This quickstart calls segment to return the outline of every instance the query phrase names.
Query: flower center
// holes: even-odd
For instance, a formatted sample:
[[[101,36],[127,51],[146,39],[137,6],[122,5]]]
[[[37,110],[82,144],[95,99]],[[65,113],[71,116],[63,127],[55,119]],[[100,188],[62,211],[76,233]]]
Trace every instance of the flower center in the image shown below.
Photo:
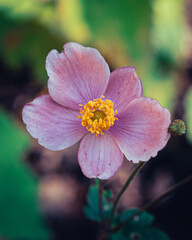
[[[99,134],[104,135],[103,130],[107,130],[112,126],[114,125],[115,120],[119,120],[115,116],[116,113],[117,115],[117,110],[113,110],[114,103],[110,100],[104,98],[106,97],[102,96],[102,98],[98,98],[88,102],[84,107],[80,109],[80,116],[77,117],[81,119],[81,125],[87,128],[87,130],[91,132],[92,133],[96,133],[96,137]],[[82,106],[81,103],[80,106]]]
[[[106,116],[105,112],[104,112],[101,110],[96,110],[92,113],[94,114],[92,118],[91,117],[92,121],[97,120],[99,123],[99,119],[105,120],[104,119]]]

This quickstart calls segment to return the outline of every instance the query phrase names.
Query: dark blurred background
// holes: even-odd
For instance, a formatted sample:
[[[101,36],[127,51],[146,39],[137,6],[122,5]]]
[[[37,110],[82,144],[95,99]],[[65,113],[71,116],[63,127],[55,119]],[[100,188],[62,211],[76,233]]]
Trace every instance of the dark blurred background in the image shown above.
[[[79,144],[63,151],[53,152],[45,149],[29,136],[21,119],[21,112],[24,105],[35,97],[47,91],[47,77],[45,67],[45,59],[49,51],[54,48],[60,51],[66,42],[75,41],[84,45],[97,48],[109,63],[111,70],[126,65],[135,66],[144,86],[144,95],[157,99],[163,106],[168,108],[172,114],[172,119],[181,118],[186,121],[188,130],[186,136],[171,138],[165,149],[160,152],[156,158],[151,159],[131,185],[122,199],[119,206],[119,211],[129,207],[141,206],[149,200],[161,193],[171,185],[191,174],[192,168],[192,24],[192,0],[23,0],[0,0],[0,170],[0,239],[15,240],[46,240],[81,239],[94,240],[98,233],[99,227],[96,223],[86,220],[82,210],[86,202],[87,187],[94,181],[84,177],[79,168],[76,155]],[[150,210],[156,217],[154,225],[167,233],[174,240],[192,239],[192,184],[188,184]],[[105,183],[105,187],[111,187],[115,196],[133,167],[132,163],[125,160],[123,166],[117,174]]]

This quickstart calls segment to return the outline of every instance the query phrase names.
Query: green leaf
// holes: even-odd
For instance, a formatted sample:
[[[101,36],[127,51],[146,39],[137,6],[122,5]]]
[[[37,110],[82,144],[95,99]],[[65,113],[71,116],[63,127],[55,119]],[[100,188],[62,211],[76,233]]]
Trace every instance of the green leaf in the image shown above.
[[[113,196],[112,191],[109,189],[106,190],[105,189],[103,193],[105,197],[111,199]]]
[[[1,236],[10,239],[23,239],[34,240],[38,239],[43,240],[49,239],[49,233],[44,224],[38,208],[37,191],[37,181],[26,166],[22,160],[22,154],[28,145],[28,140],[27,136],[11,119],[4,111],[0,111],[0,160],[0,232]]]
[[[164,233],[160,230],[156,228],[146,227],[141,228],[137,229],[133,228],[129,228],[129,230],[125,232],[126,231],[122,231],[117,233],[112,234],[110,237],[111,240],[169,240],[169,237]]]
[[[164,233],[160,230],[155,228],[147,227],[146,228],[136,229],[130,230],[129,232],[127,231],[125,235],[126,236],[128,240],[169,240],[169,237]]]
[[[169,238],[165,233],[160,230],[156,228],[145,228],[147,229],[143,229],[142,233],[141,231],[141,235],[143,239],[144,240],[169,240]]]
[[[96,182],[97,185],[90,186],[88,193],[87,200],[87,206],[84,207],[84,212],[87,217],[92,220],[97,221],[101,221],[99,209],[99,197],[98,190],[99,192],[98,185]],[[112,207],[112,205],[107,199],[108,197],[112,197],[112,193],[109,190],[105,191],[104,189],[103,194],[103,198],[102,198],[104,217],[106,219],[108,219],[110,215]]]
[[[155,228],[150,227],[155,217],[147,212],[143,212],[138,216],[134,217],[134,219],[129,222],[121,231],[121,232],[111,235],[111,239],[114,240],[120,239],[135,240],[169,240],[168,236],[160,230]],[[134,214],[139,210],[136,209],[130,209],[126,211],[119,217],[119,223],[123,222]]]
[[[121,232],[116,232],[118,233],[111,234],[110,239],[111,240],[127,240],[128,238]]]
[[[134,217],[133,220],[132,220],[127,224],[130,226],[135,226],[139,227],[142,226],[146,226],[150,225],[153,221],[154,220],[154,216],[150,214],[147,212],[143,212],[139,215]],[[120,222],[123,222],[134,214],[139,210],[136,209],[131,209],[124,211],[120,217]]]

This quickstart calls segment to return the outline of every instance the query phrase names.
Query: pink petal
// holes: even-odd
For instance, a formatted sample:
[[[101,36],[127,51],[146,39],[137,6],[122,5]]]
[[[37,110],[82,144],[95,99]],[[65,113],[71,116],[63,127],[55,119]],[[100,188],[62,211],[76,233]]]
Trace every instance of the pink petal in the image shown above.
[[[158,151],[162,149],[166,144],[170,136],[168,132],[168,128],[171,122],[170,117],[169,111],[165,108],[161,107],[159,103],[155,100],[150,98],[146,98],[142,97],[134,100],[129,104],[126,110],[117,116],[119,120],[115,122],[115,125],[110,129],[118,145],[121,150],[125,155],[128,160],[131,160],[135,163],[142,161],[147,161],[152,157],[156,156]]]
[[[49,95],[44,95],[37,98],[30,103],[25,105],[22,114],[24,122],[28,131],[34,138],[38,139],[39,144],[49,149],[54,151],[64,149],[74,144],[82,138],[87,131],[84,127],[81,126],[81,122],[78,118],[79,112],[64,107],[55,103]]]
[[[78,154],[78,158],[81,169],[85,176],[89,178],[94,178],[107,179],[114,175],[118,170],[120,168],[123,161],[123,155],[113,138],[108,132],[105,132],[104,135],[100,135],[97,137],[93,134],[88,134],[84,136],[80,144],[79,152]]]
[[[127,67],[129,66],[125,67],[119,68],[112,72],[110,78],[108,86],[105,93],[104,94],[106,98],[112,100],[114,103],[114,107],[115,111],[117,109],[119,113],[124,110],[127,106],[134,98],[141,97],[143,93],[143,89],[141,81],[135,71],[137,70],[133,67]]]
[[[48,85],[49,92],[52,98],[58,103],[64,106],[69,107],[73,109],[79,109],[79,104],[85,105],[89,100],[93,100],[95,98],[101,97],[105,91],[109,80],[110,74],[109,66],[104,59],[96,49],[87,47],[84,47],[79,44],[72,42],[64,45],[64,50],[60,54],[55,50],[53,50],[48,54],[46,62],[46,67],[49,78]]]

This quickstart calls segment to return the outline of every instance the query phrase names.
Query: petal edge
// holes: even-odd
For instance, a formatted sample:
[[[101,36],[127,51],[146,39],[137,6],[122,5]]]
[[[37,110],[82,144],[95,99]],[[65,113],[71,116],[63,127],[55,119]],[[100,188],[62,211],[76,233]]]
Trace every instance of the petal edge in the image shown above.
[[[95,48],[85,47],[77,43],[70,42],[64,45],[64,49],[60,54],[56,50],[52,50],[48,55],[46,61],[46,67],[49,78],[48,82],[48,86],[49,92],[54,101],[66,107],[74,109],[79,109],[79,104],[85,105],[88,101],[100,97],[104,92],[107,86],[109,80],[110,74],[109,66],[101,55]]]
[[[26,127],[31,136],[38,140],[39,144],[43,146],[48,149],[55,151],[61,150],[71,146],[80,140],[86,133],[86,129],[81,126],[81,123],[77,116],[78,116],[78,112],[64,107],[54,102],[49,95],[43,95],[35,99],[30,103],[25,105],[23,109],[22,114],[23,120],[26,125]]]
[[[125,155],[128,160],[132,160],[134,163],[138,163],[140,161],[146,161],[153,157],[157,155],[158,151],[162,149],[167,143],[171,135],[168,132],[168,128],[171,122],[170,113],[166,108],[161,107],[158,101],[154,100],[154,99],[142,97],[134,100],[130,103],[125,112],[121,113],[117,116],[119,120],[115,124],[111,130],[111,132],[121,150]]]
[[[134,99],[138,97],[141,97],[143,93],[143,88],[142,83],[139,77],[137,76],[136,72],[136,68],[128,66],[125,67],[119,68],[115,70],[111,73],[108,85],[105,94],[104,92],[105,97],[113,101],[114,103],[114,108],[115,110],[116,108],[119,113],[126,109],[126,108],[130,102]]]
[[[123,155],[113,138],[108,132],[105,132],[104,135],[100,135],[97,137],[93,134],[89,133],[83,137],[80,144],[78,156],[78,160],[82,171],[87,178],[92,178],[107,179],[111,177],[118,171],[122,164],[123,160]]]

